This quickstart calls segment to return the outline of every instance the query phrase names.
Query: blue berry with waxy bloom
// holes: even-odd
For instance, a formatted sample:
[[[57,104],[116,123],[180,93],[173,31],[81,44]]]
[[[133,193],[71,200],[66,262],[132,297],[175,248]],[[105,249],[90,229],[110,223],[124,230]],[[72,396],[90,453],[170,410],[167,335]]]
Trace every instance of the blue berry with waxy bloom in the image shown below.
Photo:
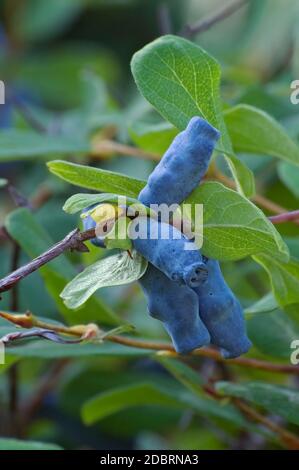
[[[195,116],[190,120],[186,129],[177,135],[159,163],[149,177],[147,184],[140,193],[138,198],[144,205],[157,204],[180,204],[198,185],[207,171],[211,156],[217,141],[220,136],[220,132],[202,118]]]
[[[138,217],[131,223],[129,236],[132,240],[134,248],[152,264],[166,275],[171,280],[181,284],[185,284],[191,287],[195,287],[204,282],[207,276],[207,271],[200,252],[195,244],[184,236],[181,232],[174,227],[163,222],[150,218],[142,217]]]
[[[210,340],[209,332],[198,315],[198,298],[196,294],[192,289],[185,285],[180,285],[172,281],[153,265],[149,264],[146,273],[139,281],[147,300],[149,314],[154,318],[162,321],[167,332],[170,336],[176,351],[180,353],[187,353],[195,349],[203,346],[209,344]]]
[[[199,308],[199,315],[209,331],[211,338],[211,344],[218,346],[221,350],[222,355],[226,358],[235,358],[247,352],[252,345],[247,336],[243,311],[240,303],[231,290],[225,281],[218,261],[204,258],[208,272],[208,276],[204,285],[197,286],[194,290],[198,296]]]

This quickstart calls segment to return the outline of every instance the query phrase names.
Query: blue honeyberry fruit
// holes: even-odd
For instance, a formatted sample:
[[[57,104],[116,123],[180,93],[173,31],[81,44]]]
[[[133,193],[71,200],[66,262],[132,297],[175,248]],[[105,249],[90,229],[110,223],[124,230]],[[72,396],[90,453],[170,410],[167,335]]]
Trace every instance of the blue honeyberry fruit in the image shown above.
[[[199,313],[211,336],[211,344],[218,346],[221,350],[222,355],[226,358],[235,358],[247,352],[252,345],[247,336],[246,331],[243,311],[240,303],[224,280],[218,261],[204,258],[208,271],[208,276],[205,284],[197,286],[194,290],[198,294],[199,309]]]
[[[198,297],[194,291],[185,285],[180,285],[172,281],[159,270],[149,263],[146,273],[139,281],[147,300],[149,314],[154,318],[162,321],[165,328],[171,338],[176,351],[180,353],[187,353],[196,348],[209,344],[210,340],[209,332],[198,315]]]
[[[130,235],[134,248],[152,264],[166,275],[171,280],[181,284],[185,284],[191,287],[195,287],[204,282],[207,276],[207,272],[200,253],[196,245],[185,237],[181,232],[174,227],[163,222],[151,218],[139,217],[134,222],[134,234],[132,234],[132,225],[130,231]]]
[[[199,117],[193,117],[189,122],[187,128],[177,135],[159,163],[149,177],[147,184],[140,193],[138,198],[144,205],[157,204],[179,204],[196,188],[207,171],[211,156],[216,143],[220,136],[220,133],[206,121]]]
[[[96,227],[96,223],[92,218],[90,215],[84,218],[83,219],[83,229],[86,230],[94,229]],[[104,239],[103,239],[99,237],[95,237],[95,238],[89,240],[92,244],[98,247],[105,248]],[[87,208],[82,211],[82,215],[83,214],[90,210],[98,204],[94,204]]]

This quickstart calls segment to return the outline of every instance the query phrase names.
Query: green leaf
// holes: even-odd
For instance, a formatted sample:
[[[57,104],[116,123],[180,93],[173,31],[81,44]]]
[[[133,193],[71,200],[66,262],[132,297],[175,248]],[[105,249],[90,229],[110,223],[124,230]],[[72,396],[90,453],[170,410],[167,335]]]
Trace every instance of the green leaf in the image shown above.
[[[262,313],[271,312],[277,309],[278,305],[276,300],[272,292],[270,292],[267,294],[252,305],[251,306],[246,308],[245,310],[245,314],[251,314]]]
[[[221,260],[238,260],[251,254],[264,253],[270,253],[271,256],[283,259],[288,259],[288,249],[277,231],[261,210],[251,202],[240,194],[228,188],[217,182],[205,182],[193,191],[191,195],[184,202],[188,204],[203,204],[204,212],[203,221],[204,219],[203,232],[204,241],[202,251],[206,256]]]
[[[63,207],[64,211],[70,214],[74,214],[81,211],[86,208],[95,204],[106,203],[116,204],[120,206],[125,205],[128,207],[134,205],[134,212],[138,211],[149,216],[155,217],[156,213],[146,206],[139,202],[136,198],[120,196],[119,194],[104,193],[102,194],[95,194],[79,193],[70,197],[65,203]]]
[[[49,170],[57,176],[70,183],[81,187],[98,191],[118,194],[130,197],[137,198],[139,193],[146,183],[142,181],[109,171],[82,165],[75,164],[59,160],[48,162]]]
[[[72,323],[81,322],[98,321],[105,324],[111,325],[120,324],[119,319],[113,311],[98,297],[93,297],[81,310],[74,312],[67,309],[60,298],[60,292],[65,286],[76,274],[76,270],[65,255],[62,254],[42,267],[39,271],[43,278],[47,289],[55,301],[59,310],[68,321]],[[27,255],[31,258],[35,258],[55,244],[49,235],[37,221],[33,214],[27,209],[23,208],[19,208],[9,214],[5,221],[5,227],[14,240],[16,240]],[[43,314],[41,310],[38,314]]]
[[[152,383],[139,383],[134,385],[120,387],[100,394],[86,402],[82,408],[82,417],[84,422],[89,425],[115,413],[127,408],[145,405],[153,405],[171,407],[177,407],[184,410],[191,409],[203,416],[210,416],[219,418],[219,411],[220,405],[214,407],[214,402],[209,399],[201,399],[187,392],[176,390],[170,390]],[[244,419],[236,412],[234,419],[240,425],[244,424]],[[231,414],[225,412],[226,407],[222,407],[223,413],[222,418],[231,421]]]
[[[291,351],[290,346],[293,340],[299,339],[299,326],[284,312],[278,309],[272,312],[254,314],[247,322],[247,331],[250,338],[256,348],[262,353],[273,357],[287,359],[289,362]]]
[[[174,36],[168,35],[160,38],[147,45],[133,56],[131,66],[133,75],[140,92],[158,111],[161,115],[179,129],[183,130],[193,116],[201,116],[218,129],[221,133],[220,149],[224,151],[227,162],[240,190],[249,196],[252,189],[252,173],[235,156],[231,157],[233,153],[231,142],[222,114],[220,94],[220,82],[221,70],[217,61],[200,47],[187,40]],[[248,187],[248,177],[251,181]]]
[[[117,194],[103,193],[105,194],[95,194],[79,193],[71,196],[65,203],[63,207],[64,211],[70,214],[74,214],[81,211],[86,208],[95,204],[98,204],[106,202],[109,203],[118,203],[121,197]],[[125,200],[127,204],[142,204],[138,200],[134,198],[129,198],[127,196]]]
[[[243,384],[236,384],[229,382],[219,382],[216,384],[216,388],[221,394],[242,398],[259,406],[276,415],[282,416],[289,422],[299,425],[299,394],[298,390],[261,382],[254,382]]]
[[[62,448],[56,444],[49,443],[45,443],[34,441],[28,441],[9,438],[0,438],[0,450],[5,451],[5,450],[9,451],[16,450],[30,450],[34,451],[49,450],[62,450]]]
[[[144,151],[151,152],[162,156],[166,151],[177,134],[178,130],[167,122],[152,123],[148,123],[137,121],[129,128],[129,134],[133,142]]]
[[[205,119],[221,131],[222,135],[222,140],[226,141],[228,137],[225,127],[220,107],[219,87],[220,83],[220,67],[217,61],[201,48],[187,40],[174,36],[168,35],[160,38],[147,45],[133,56],[131,66],[133,75],[139,90],[152,105],[160,112],[162,116],[181,130],[186,127],[191,117],[199,115]],[[225,148],[230,151],[229,144],[224,144]]]
[[[8,183],[8,180],[3,178],[0,178],[0,188],[1,188],[5,187]]]
[[[242,161],[238,159],[235,155],[229,152],[223,151],[224,155],[227,157],[226,160],[236,183],[237,189],[241,194],[243,194],[248,198],[252,198],[255,194],[255,183],[253,171]],[[219,149],[215,147],[215,151],[219,151]]]
[[[277,301],[281,306],[286,306],[286,305],[299,302],[299,261],[292,257],[289,262],[284,262],[270,255],[260,255],[254,256],[254,260],[261,264],[267,272],[269,276],[274,294]]]
[[[293,165],[285,162],[281,162],[278,166],[278,174],[281,180],[289,190],[293,193],[296,198],[299,198],[299,172],[297,168]]]
[[[135,385],[137,384],[120,387],[111,391],[104,392],[91,399],[83,405],[82,412],[82,417],[85,424],[92,424],[106,417],[126,408],[144,405],[177,406],[177,400],[173,397],[171,397],[160,388],[149,383],[143,383]]]
[[[99,344],[90,343],[72,344],[58,344],[43,340],[31,340],[26,343],[10,346],[7,350],[6,355],[21,358],[37,358],[48,359],[71,358],[79,358],[77,359],[95,357],[116,357],[131,358],[147,356],[153,352],[151,350],[129,347],[107,342]],[[14,329],[0,327],[0,337],[1,337]]]
[[[0,130],[0,161],[23,160],[34,160],[38,157],[47,158],[51,156],[57,156],[61,155],[66,156],[70,154],[87,154],[91,148],[89,142],[82,137],[56,135],[54,136],[42,134],[29,130],[11,129]]]
[[[147,266],[146,260],[134,250],[131,253],[132,259],[127,252],[121,252],[115,255],[104,258],[89,266],[82,272],[77,275],[62,291],[61,296],[68,308],[75,309],[84,304],[92,295],[95,291],[103,287],[121,285],[136,281],[145,273]]]
[[[291,139],[283,128],[278,122],[265,112],[257,108],[247,105],[241,104],[225,112],[225,120],[233,145],[235,151],[248,152],[273,156],[295,164],[299,166],[299,146]]]

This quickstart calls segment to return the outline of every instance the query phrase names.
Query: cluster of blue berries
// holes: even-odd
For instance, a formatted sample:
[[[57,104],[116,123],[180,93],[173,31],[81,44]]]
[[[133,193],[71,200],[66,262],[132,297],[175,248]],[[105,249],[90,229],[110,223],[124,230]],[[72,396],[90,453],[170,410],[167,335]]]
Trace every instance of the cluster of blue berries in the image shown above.
[[[251,345],[246,333],[244,317],[240,303],[224,280],[218,261],[204,257],[195,246],[190,246],[190,250],[186,249],[185,244],[195,244],[182,235],[178,236],[176,227],[168,226],[170,236],[166,238],[160,236],[166,227],[164,221],[139,217],[139,232],[141,236],[132,240],[134,248],[149,261],[146,273],[139,281],[147,299],[148,309],[151,316],[161,321],[171,338],[177,352],[187,353],[196,348],[209,344],[219,347],[224,358],[233,358],[247,352]],[[179,204],[198,186],[206,172],[216,143],[220,136],[218,131],[202,118],[194,117],[190,121],[186,129],[178,134],[163,157],[150,176],[146,185],[139,195],[138,200],[146,206],[154,204]],[[95,222],[87,216],[84,220],[84,229],[95,228]],[[158,236],[153,239],[149,236],[150,224],[156,224]],[[92,239],[94,245],[103,246],[100,239]]]

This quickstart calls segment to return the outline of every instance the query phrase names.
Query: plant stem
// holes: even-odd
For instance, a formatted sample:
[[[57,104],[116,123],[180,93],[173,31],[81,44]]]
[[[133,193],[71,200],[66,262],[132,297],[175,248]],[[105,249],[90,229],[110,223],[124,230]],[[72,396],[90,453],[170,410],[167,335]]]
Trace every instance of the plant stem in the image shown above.
[[[241,357],[234,359],[224,359],[219,352],[211,348],[206,347],[194,350],[191,354],[193,356],[200,356],[210,358],[221,363],[262,370],[270,372],[283,373],[299,375],[299,367],[291,365],[277,364],[252,358]],[[32,315],[30,312],[23,315],[12,315],[8,313],[4,313],[0,312],[0,316],[5,319],[24,328],[28,328],[37,327],[54,331],[57,333],[79,337],[81,337],[88,331],[95,331],[96,325],[76,325],[69,327],[65,325],[45,322]],[[152,341],[148,341],[117,335],[106,335],[104,340],[130,347],[152,350],[167,353],[173,356],[182,357],[182,355],[176,353],[173,347],[170,343],[161,343]],[[96,338],[96,335],[88,336],[89,337]]]
[[[187,38],[191,38],[208,30],[218,23],[224,20],[233,14],[248,3],[251,0],[236,0],[225,6],[220,10],[213,15],[193,24],[187,24],[183,29],[179,35],[183,36]]]
[[[280,215],[270,216],[269,219],[274,224],[279,224],[294,221],[298,221],[299,219],[299,210],[294,210],[296,211],[292,211],[279,214]]]
[[[154,161],[158,161],[161,159],[161,155],[151,152],[144,151],[136,147],[127,145],[116,142],[112,140],[105,139],[105,140],[94,141],[90,155],[93,157],[101,157],[109,155],[119,154],[121,155],[132,156],[144,159]]]
[[[27,426],[40,407],[42,406],[44,398],[53,390],[55,389],[65,369],[70,363],[70,359],[60,359],[54,363],[52,367],[48,373],[42,378],[36,391],[28,400],[24,405],[22,409],[22,430],[24,436]]]
[[[211,358],[218,362],[222,362],[226,364],[235,365],[243,367],[258,369],[270,372],[285,373],[299,375],[299,367],[290,365],[278,364],[274,364],[270,362],[251,358],[241,357],[233,359],[224,359],[219,352],[211,348],[206,347],[204,348],[194,350],[191,354],[193,356],[201,356]],[[171,344],[159,343],[148,341],[138,340],[131,338],[120,336],[111,336],[106,339],[119,344],[144,349],[149,349],[161,351],[168,351],[172,356],[182,356],[175,351]]]
[[[93,229],[84,232],[80,232],[78,228],[71,232],[61,241],[57,243],[48,250],[22,267],[12,272],[0,281],[0,293],[8,290],[15,286],[22,279],[35,271],[67,250],[88,251],[88,249],[83,242],[95,237],[95,230]]]

